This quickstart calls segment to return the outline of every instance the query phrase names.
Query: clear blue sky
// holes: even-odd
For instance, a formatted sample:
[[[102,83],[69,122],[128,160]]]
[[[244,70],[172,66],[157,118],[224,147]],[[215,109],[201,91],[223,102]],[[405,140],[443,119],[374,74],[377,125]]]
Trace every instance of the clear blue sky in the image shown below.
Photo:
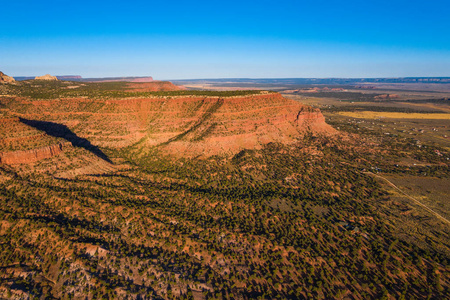
[[[0,71],[12,76],[52,74],[56,75],[75,74],[85,77],[128,76],[152,76],[157,79],[249,77],[256,78],[295,77],[381,77],[414,76],[450,76],[450,1],[383,0],[347,1],[318,0],[312,1],[233,1],[94,1],[47,0],[43,1],[3,1],[0,5]]]

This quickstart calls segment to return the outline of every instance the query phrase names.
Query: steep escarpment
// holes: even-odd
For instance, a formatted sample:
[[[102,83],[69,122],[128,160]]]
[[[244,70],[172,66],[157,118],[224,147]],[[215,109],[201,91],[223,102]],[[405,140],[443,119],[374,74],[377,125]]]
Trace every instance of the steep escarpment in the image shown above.
[[[26,111],[18,114],[20,117],[32,120],[38,120],[62,124],[68,128],[76,128],[77,135],[99,146],[114,148],[132,147],[138,152],[145,152],[156,147],[165,153],[181,156],[189,156],[225,154],[234,154],[243,149],[258,149],[270,142],[289,143],[296,141],[298,137],[306,133],[319,134],[329,134],[335,131],[327,124],[320,111],[283,97],[276,93],[256,92],[252,94],[225,97],[206,95],[159,96],[135,98],[109,99],[61,99],[36,101],[21,99],[11,105],[18,111]]]
[[[179,106],[165,111],[166,115],[152,121],[153,130],[147,134],[141,148],[143,150],[149,146],[156,146],[172,154],[180,156],[189,156],[225,154],[234,154],[243,149],[259,149],[264,145],[272,142],[291,143],[300,136],[308,132],[315,134],[321,134],[330,133],[334,131],[331,127],[326,124],[323,116],[319,111],[284,98],[280,94],[260,94],[241,97],[230,97],[222,98],[218,97],[179,99],[168,105]],[[189,107],[190,115],[183,110],[182,106]]]

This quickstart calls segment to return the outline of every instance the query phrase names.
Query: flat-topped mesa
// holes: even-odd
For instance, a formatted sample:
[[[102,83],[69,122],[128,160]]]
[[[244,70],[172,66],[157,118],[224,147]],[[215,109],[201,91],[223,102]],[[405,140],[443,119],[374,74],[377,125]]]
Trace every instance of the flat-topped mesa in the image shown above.
[[[0,71],[0,83],[11,83],[15,82],[15,79],[12,77],[7,75]]]
[[[56,81],[59,79],[55,76],[53,76],[49,74],[45,74],[47,75],[39,76],[35,77],[35,80],[45,80]]]
[[[287,144],[296,142],[303,134],[336,134],[335,130],[327,124],[320,110],[307,106],[276,93],[255,91],[254,93],[232,93],[214,94],[214,92],[196,93],[189,95],[173,95],[130,98],[90,99],[82,98],[43,100],[37,101],[22,99],[14,103],[18,108],[27,107],[27,118],[32,120],[45,118],[53,122],[63,124],[69,129],[76,127],[76,134],[99,147],[119,148],[132,147],[137,153],[145,153],[155,148],[164,153],[185,157],[221,155],[233,155],[244,149],[260,149],[271,142]]]

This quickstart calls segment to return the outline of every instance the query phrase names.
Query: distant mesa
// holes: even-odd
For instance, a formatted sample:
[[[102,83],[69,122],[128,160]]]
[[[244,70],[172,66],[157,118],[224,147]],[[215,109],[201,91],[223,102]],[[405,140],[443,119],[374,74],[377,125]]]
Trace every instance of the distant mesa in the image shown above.
[[[53,76],[49,74],[47,74],[43,76],[39,76],[35,77],[35,80],[49,80],[56,81],[59,79],[55,76]]]
[[[82,76],[78,75],[62,75],[58,76],[57,74],[57,79],[62,80],[67,80],[72,81],[81,80],[82,78]]]
[[[96,78],[87,78],[83,80],[85,81],[98,82],[152,82],[155,80],[150,76],[146,76],[148,77],[116,77]]]
[[[15,79],[12,77],[7,75],[2,72],[0,72],[0,83],[10,83],[15,82]]]
[[[133,77],[113,77],[91,78],[84,78],[80,75],[59,75],[53,76],[46,74],[48,75],[35,77],[33,76],[17,76],[14,80],[20,81],[37,79],[40,80],[55,80],[57,79],[63,81],[70,81],[91,82],[138,82],[136,83],[143,82],[152,82],[156,81],[151,76]],[[47,79],[42,77],[46,77],[50,77]]]
[[[152,82],[153,80],[154,79],[150,76],[148,77],[139,77],[132,80],[132,82]]]

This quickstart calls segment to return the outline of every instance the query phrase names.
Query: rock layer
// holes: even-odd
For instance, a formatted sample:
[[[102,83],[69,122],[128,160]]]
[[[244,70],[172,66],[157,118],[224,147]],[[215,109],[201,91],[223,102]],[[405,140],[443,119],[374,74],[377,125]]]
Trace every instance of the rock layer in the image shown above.
[[[154,145],[174,155],[191,157],[201,155],[207,156],[219,154],[234,154],[244,149],[257,149],[270,142],[289,143],[296,141],[298,137],[308,132],[315,134],[326,134],[333,133],[334,129],[327,125],[323,116],[320,111],[291,100],[284,98],[279,94],[271,93],[264,95],[254,95],[242,97],[212,98],[198,99],[200,98],[180,99],[177,106],[181,108],[190,102],[197,107],[197,111],[191,116],[186,115],[181,116],[182,110],[177,112],[172,119],[168,116],[163,119],[152,121],[153,133],[148,134],[145,140],[144,147]],[[161,128],[157,132],[156,128]]]
[[[59,144],[44,147],[36,149],[22,151],[0,152],[0,163],[5,164],[15,164],[32,163],[46,158],[50,158],[61,153],[63,150],[63,148],[68,145],[63,143],[57,143]]]

